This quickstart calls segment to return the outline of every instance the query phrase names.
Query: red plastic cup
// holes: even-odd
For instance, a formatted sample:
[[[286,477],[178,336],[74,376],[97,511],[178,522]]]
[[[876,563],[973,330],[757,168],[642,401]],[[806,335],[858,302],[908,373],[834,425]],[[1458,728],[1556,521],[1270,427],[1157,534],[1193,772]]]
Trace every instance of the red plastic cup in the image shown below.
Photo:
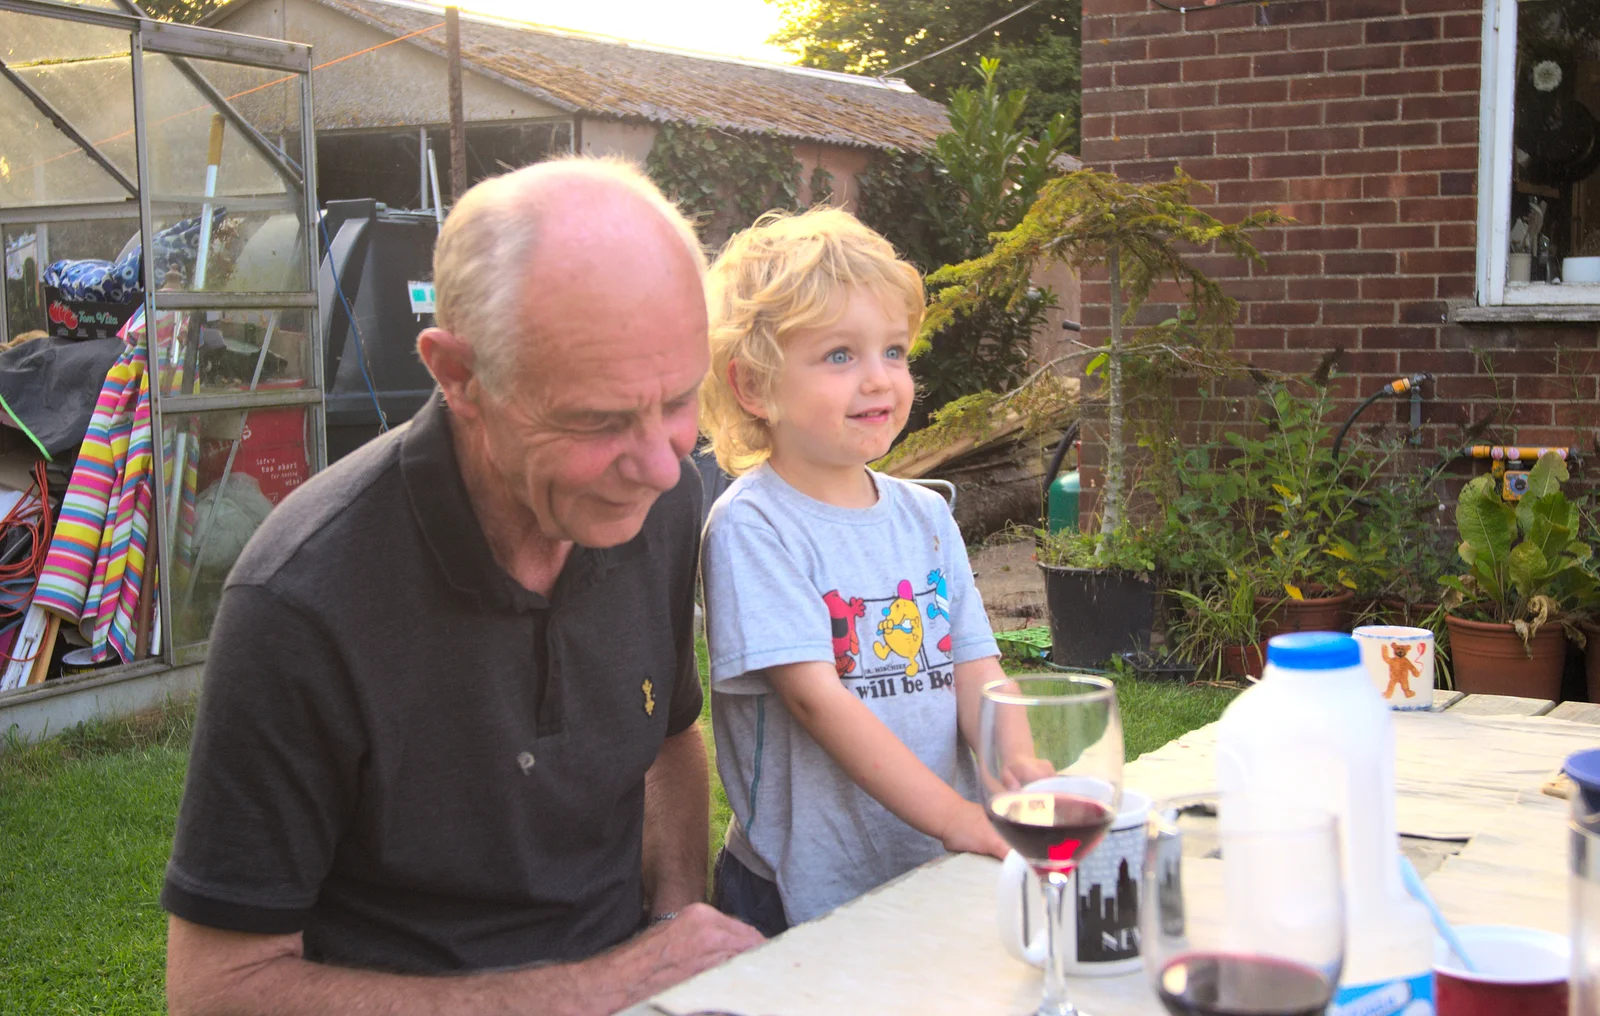
[[[1456,932],[1478,968],[1476,973],[1467,972],[1458,958],[1441,942],[1436,942],[1435,959],[1436,1016],[1567,1016],[1570,942],[1566,936],[1530,928],[1485,925],[1459,927]]]

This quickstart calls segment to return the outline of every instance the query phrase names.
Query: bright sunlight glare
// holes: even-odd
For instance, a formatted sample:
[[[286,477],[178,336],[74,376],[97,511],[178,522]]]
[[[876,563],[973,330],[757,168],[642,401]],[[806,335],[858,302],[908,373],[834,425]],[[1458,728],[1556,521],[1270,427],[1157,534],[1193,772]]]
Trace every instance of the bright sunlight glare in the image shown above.
[[[462,9],[555,27],[594,33],[681,49],[783,63],[794,63],[793,54],[765,42],[780,26],[778,7],[761,0],[586,0],[580,4],[569,0],[463,0]]]

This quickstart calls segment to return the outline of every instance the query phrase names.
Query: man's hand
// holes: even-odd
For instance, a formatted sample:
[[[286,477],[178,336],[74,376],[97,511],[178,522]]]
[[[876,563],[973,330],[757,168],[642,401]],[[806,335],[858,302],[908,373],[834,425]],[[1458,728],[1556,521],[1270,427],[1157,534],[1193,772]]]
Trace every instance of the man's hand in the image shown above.
[[[410,976],[328,966],[303,960],[300,935],[254,935],[210,929],[175,918],[169,920],[167,990],[172,1016],[322,1016],[327,1013],[408,1016],[446,1012],[465,1016],[600,1016],[626,1008],[765,941],[758,932],[700,902],[684,908],[674,920],[661,923],[601,955],[585,961],[453,977]]]
[[[983,806],[972,802],[962,801],[961,806],[953,811],[952,820],[941,833],[940,838],[945,849],[952,852],[966,852],[984,854],[1003,860],[1011,848],[993,827]]]
[[[618,977],[625,983],[637,986],[637,997],[644,998],[664,990],[764,942],[763,936],[752,927],[725,915],[705,903],[694,903],[683,909],[676,918],[658,924],[609,955],[619,966]]]

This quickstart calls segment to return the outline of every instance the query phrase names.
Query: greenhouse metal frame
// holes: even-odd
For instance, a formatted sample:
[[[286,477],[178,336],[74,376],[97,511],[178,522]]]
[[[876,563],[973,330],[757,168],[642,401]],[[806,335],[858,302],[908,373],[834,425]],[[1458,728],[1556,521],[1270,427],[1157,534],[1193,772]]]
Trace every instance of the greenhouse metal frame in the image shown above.
[[[169,666],[203,659],[211,619],[205,618],[203,637],[185,638],[178,628],[196,580],[185,586],[173,569],[181,495],[166,482],[167,470],[182,477],[188,426],[198,448],[204,428],[227,424],[244,433],[249,412],[295,409],[302,415],[307,474],[325,466],[322,342],[318,329],[316,277],[319,255],[310,46],[149,19],[131,0],[0,0],[0,242],[23,226],[34,231],[35,268],[42,273],[47,231],[115,234],[116,222],[137,220],[143,306],[153,362],[163,320],[176,332],[219,322],[214,335],[240,320],[262,336],[249,386],[205,384],[192,350],[179,392],[151,383],[155,502],[151,527],[158,540],[160,641],[149,649]],[[199,234],[185,285],[181,273],[157,277],[159,229],[178,230],[192,219]],[[298,385],[257,386],[276,333],[298,343],[285,361],[298,363]],[[226,222],[243,240],[238,258],[206,276],[214,232]],[[11,338],[5,300],[0,299],[0,339]],[[235,437],[226,463],[232,470],[241,437]],[[287,320],[303,322],[298,331],[276,329]],[[194,570],[205,561],[203,532]],[[212,515],[225,491],[212,495]]]

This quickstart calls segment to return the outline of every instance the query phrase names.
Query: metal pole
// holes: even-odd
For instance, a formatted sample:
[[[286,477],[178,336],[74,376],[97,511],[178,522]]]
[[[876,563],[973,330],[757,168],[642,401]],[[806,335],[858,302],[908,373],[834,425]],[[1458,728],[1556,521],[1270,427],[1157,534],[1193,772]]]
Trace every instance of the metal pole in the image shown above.
[[[463,104],[459,11],[458,7],[450,6],[445,8],[447,35],[450,161],[452,204],[457,203],[468,188],[468,176]]]
[[[310,383],[320,395],[312,410],[312,424],[308,438],[311,444],[307,451],[311,469],[318,472],[326,466],[326,451],[324,405],[324,338],[321,334],[320,313],[309,309],[304,315]],[[322,230],[321,217],[315,186],[309,186],[303,191],[306,203],[307,227],[305,237],[308,273],[304,283],[314,296],[319,272]],[[312,74],[307,72],[300,75],[303,160],[308,180],[315,182],[317,178],[317,159]]]
[[[0,225],[0,342],[10,341],[10,334],[7,308],[8,300],[7,288],[11,284],[5,269],[5,259],[7,254],[6,231],[4,227]],[[19,287],[26,284],[26,276],[19,281]],[[36,261],[36,275],[38,270]]]
[[[440,184],[433,147],[430,145],[427,151],[427,159],[434,204],[434,211],[437,224],[442,228],[445,216],[440,195]]]
[[[155,547],[156,569],[146,568],[147,575],[156,579],[158,598],[154,601],[150,629],[150,653],[171,660],[170,634],[172,630],[171,559],[175,540],[166,523],[168,492],[162,479],[166,462],[165,435],[160,353],[155,342],[157,326],[154,298],[157,282],[154,276],[154,257],[146,256],[141,259],[143,277],[147,367],[151,379],[152,429],[152,485],[154,489],[151,524],[154,534],[149,543]],[[131,79],[133,94],[137,180],[151,180],[147,113],[144,100],[145,86],[143,41],[141,31],[137,28],[131,35]],[[142,251],[150,252],[150,239],[154,233],[150,191],[146,185],[139,188],[140,228]]]
[[[428,165],[428,155],[429,147],[426,127],[419,127],[418,131],[419,183],[419,208],[425,211],[431,209]]]

